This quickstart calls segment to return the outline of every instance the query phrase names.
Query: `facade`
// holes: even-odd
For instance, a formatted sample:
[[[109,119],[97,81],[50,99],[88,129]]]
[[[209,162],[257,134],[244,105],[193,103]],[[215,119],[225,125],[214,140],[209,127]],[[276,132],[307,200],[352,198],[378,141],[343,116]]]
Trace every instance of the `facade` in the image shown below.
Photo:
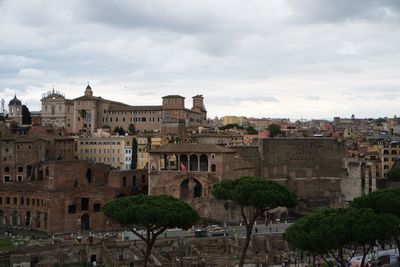
[[[51,125],[57,127],[64,127],[71,133],[91,135],[99,128],[107,127],[113,129],[121,126],[124,130],[128,130],[130,124],[134,125],[136,130],[143,132],[157,132],[161,130],[163,120],[183,120],[186,127],[193,126],[205,126],[207,113],[203,101],[203,96],[197,95],[193,97],[193,107],[190,109],[185,108],[184,101],[184,97],[176,95],[171,95],[163,97],[162,105],[158,106],[132,106],[122,103],[93,96],[92,88],[88,85],[85,90],[84,95],[72,100],[66,99],[63,94],[53,90],[42,96],[42,125]]]
[[[53,233],[68,232],[76,232],[82,230],[97,230],[106,229],[114,225],[106,219],[101,211],[102,205],[118,196],[142,193],[147,193],[147,172],[134,170],[120,172],[112,171],[110,167],[103,164],[97,164],[85,161],[54,161],[52,162],[44,162],[37,165],[37,175],[25,181],[16,183],[3,183],[0,189],[0,225],[12,225],[16,227],[25,227]]]
[[[150,151],[150,161],[149,194],[163,194],[172,195],[178,198],[189,201],[198,198],[211,197],[211,188],[212,184],[223,179],[233,179],[248,175],[254,175],[254,166],[244,160],[237,154],[235,150],[211,144],[178,144],[172,143],[161,146]]]
[[[132,154],[132,141],[134,137],[130,136],[110,136],[108,137],[81,137],[76,140],[76,157],[81,160],[88,160],[94,162],[103,163],[112,167],[118,170],[126,170],[130,169],[130,166]]]
[[[396,161],[399,159],[400,155],[400,142],[391,142],[382,146],[380,150],[380,156],[381,162],[380,166],[382,166],[382,168],[381,172],[383,175],[383,177],[386,177],[389,170],[391,170]]]
[[[46,144],[45,140],[39,137],[23,136],[15,136],[2,133],[0,137],[0,183],[7,183],[22,182],[27,179],[37,176],[37,171],[35,164],[46,159]]]
[[[70,131],[72,130],[73,122],[73,116],[72,118],[73,113],[74,105],[73,101],[66,99],[63,94],[53,90],[46,93],[42,95],[42,100],[41,98],[42,106],[42,112],[41,110],[42,115],[41,122],[43,126],[63,127]]]

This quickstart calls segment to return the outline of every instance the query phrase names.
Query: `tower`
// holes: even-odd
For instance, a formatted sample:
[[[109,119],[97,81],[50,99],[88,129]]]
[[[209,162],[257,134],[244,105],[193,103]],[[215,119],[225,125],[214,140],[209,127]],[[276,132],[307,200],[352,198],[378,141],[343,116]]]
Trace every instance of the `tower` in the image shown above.
[[[21,123],[22,125],[22,104],[20,100],[18,98],[17,100],[16,94],[13,99],[9,102],[9,118],[13,121],[20,125]]]
[[[22,124],[22,104],[20,100],[18,99],[16,95],[14,95],[14,97],[8,104],[8,117],[13,121],[14,121],[19,124]]]
[[[84,95],[87,96],[93,96],[93,93],[91,88],[89,84],[88,84],[85,90],[85,91]]]
[[[198,119],[199,124],[205,126],[207,121],[207,112],[204,106],[204,97],[201,95],[197,95],[192,97],[193,99],[193,104],[192,111],[196,112],[201,117],[199,118]]]

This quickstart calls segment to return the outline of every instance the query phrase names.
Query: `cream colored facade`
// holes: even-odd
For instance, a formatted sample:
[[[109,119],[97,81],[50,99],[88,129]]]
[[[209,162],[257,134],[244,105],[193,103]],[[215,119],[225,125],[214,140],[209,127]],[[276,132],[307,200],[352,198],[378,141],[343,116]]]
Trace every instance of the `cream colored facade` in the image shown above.
[[[73,128],[73,115],[74,105],[73,101],[66,99],[63,94],[57,91],[52,90],[43,95],[41,100],[42,104],[42,125],[47,126],[62,127],[66,127],[67,131],[71,132]]]
[[[79,159],[83,160],[87,160],[99,163],[103,163],[109,165],[114,168],[119,170],[123,170],[130,169],[130,165],[127,166],[127,163],[132,156],[132,151],[131,149],[133,137],[131,136],[112,136],[108,137],[84,137],[76,139],[76,155]]]
[[[382,173],[384,177],[386,177],[388,172],[393,166],[395,162],[399,159],[400,155],[400,143],[392,143],[392,144],[384,146],[382,148],[380,152],[381,160],[382,171],[380,172]]]

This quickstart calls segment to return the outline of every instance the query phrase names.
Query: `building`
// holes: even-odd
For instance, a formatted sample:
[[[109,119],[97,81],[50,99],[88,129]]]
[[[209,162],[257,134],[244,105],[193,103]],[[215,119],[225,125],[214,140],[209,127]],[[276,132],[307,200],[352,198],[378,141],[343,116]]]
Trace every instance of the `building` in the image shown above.
[[[120,170],[129,170],[132,156],[132,141],[134,137],[130,136],[120,136],[98,137],[84,137],[82,136],[76,140],[76,157],[81,160],[86,160],[94,162],[103,163],[109,165],[115,169]]]
[[[109,166],[102,164],[97,164],[86,161],[50,161],[35,165],[35,175],[26,180],[19,182],[10,182],[2,183],[0,187],[0,225],[11,225],[15,227],[26,227],[51,233],[72,232],[91,230],[104,230],[115,225],[108,221],[101,211],[102,206],[107,202],[119,196],[143,193],[147,193],[147,172],[134,170],[120,172],[111,170]]]
[[[67,131],[72,132],[73,126],[73,117],[74,103],[72,100],[66,99],[64,95],[60,92],[53,90],[46,93],[42,95],[41,103],[42,101],[41,120],[43,126],[63,127],[67,129]]]
[[[92,88],[88,85],[86,88],[83,96],[70,100],[65,98],[63,94],[53,90],[42,96],[42,124],[58,127],[64,127],[71,133],[91,135],[99,128],[107,128],[114,129],[118,127],[128,130],[130,124],[134,125],[136,130],[144,132],[159,132],[162,127],[162,123],[164,119],[170,123],[175,120],[179,121],[183,120],[185,127],[196,126],[202,126],[206,125],[207,114],[203,100],[203,96],[197,95],[193,97],[193,107],[190,109],[185,108],[184,97],[177,95],[164,96],[160,106],[134,106],[114,101],[101,98],[93,95]]]

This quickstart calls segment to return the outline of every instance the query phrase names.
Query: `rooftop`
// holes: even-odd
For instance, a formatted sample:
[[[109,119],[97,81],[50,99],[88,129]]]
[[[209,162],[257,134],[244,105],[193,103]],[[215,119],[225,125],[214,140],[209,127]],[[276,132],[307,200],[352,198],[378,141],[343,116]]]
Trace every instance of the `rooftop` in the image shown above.
[[[212,144],[203,144],[181,143],[171,143],[159,147],[154,149],[149,152],[154,153],[172,153],[170,152],[177,153],[234,153],[237,151],[225,147]]]

